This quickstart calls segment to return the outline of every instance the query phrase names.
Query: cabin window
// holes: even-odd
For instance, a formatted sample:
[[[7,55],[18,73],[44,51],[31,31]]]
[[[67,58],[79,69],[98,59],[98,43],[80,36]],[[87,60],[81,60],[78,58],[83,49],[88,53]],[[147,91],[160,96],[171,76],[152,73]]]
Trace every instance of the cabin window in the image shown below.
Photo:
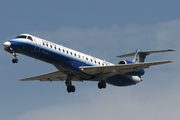
[[[100,62],[98,62],[99,64],[100,66]]]
[[[63,51],[64,52],[65,52],[64,48]]]
[[[79,57],[80,59],[80,54]]]
[[[73,54],[76,56],[76,53]]]
[[[52,48],[52,45],[49,46]]]
[[[88,58],[85,59],[88,60]]]
[[[57,48],[55,47],[54,47],[55,49]]]
[[[92,58],[91,61],[92,63]]]
[[[72,56],[72,52],[70,52],[71,54]]]
[[[61,51],[60,47],[59,50],[60,51]]]
[[[48,44],[45,45],[48,47]]]
[[[33,41],[32,37],[28,36],[28,39],[32,41]]]
[[[45,45],[45,43],[42,44]]]
[[[68,50],[67,53],[68,54],[69,54]]]
[[[97,62],[95,61],[94,61],[95,63]]]

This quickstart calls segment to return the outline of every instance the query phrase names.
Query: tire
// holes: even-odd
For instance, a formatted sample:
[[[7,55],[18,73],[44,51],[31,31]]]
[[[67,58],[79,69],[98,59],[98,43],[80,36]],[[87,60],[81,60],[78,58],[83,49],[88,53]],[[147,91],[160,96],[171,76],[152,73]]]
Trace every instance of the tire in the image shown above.
[[[15,59],[15,63],[18,63],[18,59]]]
[[[12,63],[16,63],[15,59],[12,59]]]
[[[71,92],[75,92],[75,86],[71,86]]]
[[[106,88],[106,82],[104,80],[102,83],[102,88]]]
[[[99,82],[98,84],[98,88],[101,89],[102,89],[102,82]]]
[[[71,86],[68,86],[67,88],[67,92],[70,93],[71,91]]]

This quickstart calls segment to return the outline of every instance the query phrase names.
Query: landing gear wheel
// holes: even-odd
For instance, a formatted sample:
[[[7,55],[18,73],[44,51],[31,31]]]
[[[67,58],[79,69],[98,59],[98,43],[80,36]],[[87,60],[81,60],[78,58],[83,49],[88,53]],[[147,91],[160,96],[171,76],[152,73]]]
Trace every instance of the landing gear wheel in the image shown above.
[[[67,92],[70,93],[71,92],[75,92],[75,86],[68,86],[67,88]]]
[[[104,80],[102,83],[102,88],[106,88],[106,84]]]
[[[99,89],[106,88],[106,82],[105,81],[101,81],[98,83],[98,87]]]
[[[71,86],[71,92],[75,92],[75,86]]]
[[[71,91],[71,86],[68,86],[67,88],[67,92],[70,93]]]
[[[12,63],[18,63],[18,59],[12,59]]]
[[[15,63],[15,59],[12,59],[12,63]]]
[[[98,84],[98,88],[101,89],[102,89],[102,83],[100,81]]]
[[[19,61],[18,59],[15,60],[17,64]]]

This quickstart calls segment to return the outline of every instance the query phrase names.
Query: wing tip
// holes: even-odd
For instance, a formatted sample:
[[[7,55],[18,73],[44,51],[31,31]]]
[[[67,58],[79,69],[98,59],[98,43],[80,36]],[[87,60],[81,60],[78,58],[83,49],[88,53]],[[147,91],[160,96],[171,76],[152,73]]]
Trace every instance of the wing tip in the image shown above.
[[[165,60],[169,63],[173,63],[173,61],[169,60]]]
[[[177,51],[173,49],[172,49],[168,49],[168,51]]]
[[[24,79],[17,79],[20,81],[24,81]]]

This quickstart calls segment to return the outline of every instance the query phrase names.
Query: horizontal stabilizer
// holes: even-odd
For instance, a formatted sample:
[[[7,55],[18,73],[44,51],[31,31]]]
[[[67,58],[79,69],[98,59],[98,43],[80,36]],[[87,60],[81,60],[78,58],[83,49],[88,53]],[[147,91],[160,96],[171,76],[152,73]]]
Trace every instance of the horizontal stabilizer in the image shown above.
[[[148,51],[141,51],[137,52],[140,53],[148,55],[151,53],[155,53],[164,52],[176,51],[172,49],[168,49],[166,50],[162,50]],[[122,58],[125,57],[133,56],[137,53],[135,52],[131,53],[118,56],[116,56]]]

